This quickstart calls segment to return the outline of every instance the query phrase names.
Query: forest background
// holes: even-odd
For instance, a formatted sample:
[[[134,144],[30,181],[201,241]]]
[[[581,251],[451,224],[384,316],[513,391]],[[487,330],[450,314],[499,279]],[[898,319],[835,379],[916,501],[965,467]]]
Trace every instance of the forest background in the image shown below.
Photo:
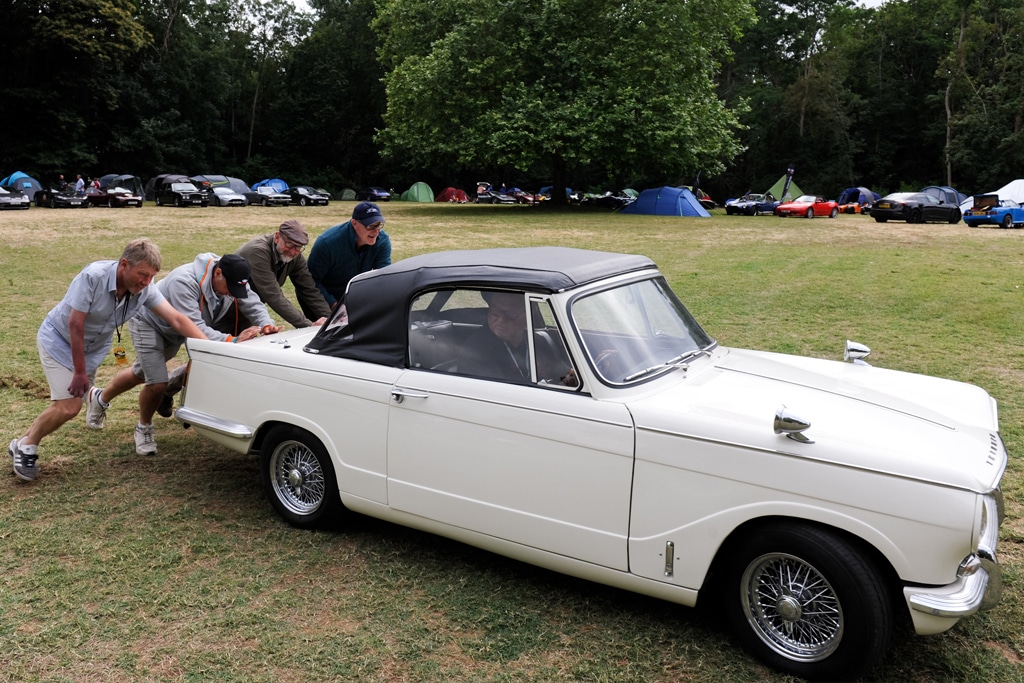
[[[791,165],[803,190],[835,197],[846,186],[865,185],[881,193],[948,183],[969,194],[994,189],[1021,175],[1024,141],[1024,8],[1018,0],[890,0],[870,9],[846,0],[704,0],[700,3],[675,0],[527,0],[481,3],[464,0],[310,0],[302,9],[278,0],[5,0],[0,32],[5,61],[0,112],[7,133],[0,149],[0,176],[21,170],[49,185],[61,174],[131,173],[144,178],[163,172],[234,175],[252,182],[271,176],[332,189],[378,185],[403,189],[416,181],[471,190],[479,179],[532,189],[549,184],[598,191],[695,182],[720,202],[747,190],[764,191]]]

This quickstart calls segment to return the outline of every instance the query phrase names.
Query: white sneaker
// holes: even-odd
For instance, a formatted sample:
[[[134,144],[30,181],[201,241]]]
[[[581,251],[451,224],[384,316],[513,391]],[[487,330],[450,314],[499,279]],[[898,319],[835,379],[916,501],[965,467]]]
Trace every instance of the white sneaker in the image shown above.
[[[148,425],[137,424],[134,434],[136,448],[136,452],[140,455],[144,455],[148,456],[157,454],[157,447],[154,436],[154,429],[152,424]]]
[[[102,391],[99,387],[92,386],[87,394],[86,407],[86,423],[89,428],[99,430],[104,428],[105,424],[105,417],[106,409],[100,403],[100,398]]]

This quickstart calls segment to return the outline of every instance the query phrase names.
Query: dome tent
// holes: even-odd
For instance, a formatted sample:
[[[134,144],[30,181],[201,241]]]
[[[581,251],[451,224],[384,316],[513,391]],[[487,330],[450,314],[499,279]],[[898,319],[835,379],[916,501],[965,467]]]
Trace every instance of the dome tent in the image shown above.
[[[43,189],[41,183],[37,180],[20,171],[18,171],[0,180],[0,185],[8,185],[14,187],[22,192],[31,200],[33,200],[37,192]]]
[[[620,213],[699,217],[711,217],[708,212],[689,189],[677,187],[663,186],[663,187],[643,190],[637,199],[624,208]]]
[[[416,182],[407,190],[401,194],[400,199],[403,201],[426,202],[434,202],[434,194],[431,188],[424,182]]]

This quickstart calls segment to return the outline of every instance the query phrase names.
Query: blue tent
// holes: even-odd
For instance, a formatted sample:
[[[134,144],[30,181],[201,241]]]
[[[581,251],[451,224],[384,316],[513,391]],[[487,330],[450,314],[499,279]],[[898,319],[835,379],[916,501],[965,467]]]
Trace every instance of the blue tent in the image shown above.
[[[31,200],[33,200],[37,192],[43,189],[41,183],[37,180],[20,171],[18,171],[0,180],[0,185],[9,185],[14,187],[21,191]]]
[[[644,189],[637,199],[622,209],[621,213],[678,216],[703,217],[710,217],[708,211],[704,209],[690,190],[684,188],[665,186],[660,188]]]
[[[837,201],[839,205],[857,203],[862,205],[867,204],[872,204],[880,199],[880,195],[864,187],[852,187],[844,190]]]
[[[283,192],[289,188],[288,183],[278,178],[272,178],[270,179],[265,179],[252,185],[251,190],[256,191],[258,187],[268,186],[273,188],[277,192]]]

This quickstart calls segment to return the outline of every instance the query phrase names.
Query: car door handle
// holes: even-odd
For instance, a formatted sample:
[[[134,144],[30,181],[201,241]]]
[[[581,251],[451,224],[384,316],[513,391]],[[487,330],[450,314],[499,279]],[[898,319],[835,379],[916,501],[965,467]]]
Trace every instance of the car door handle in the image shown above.
[[[430,394],[414,392],[396,388],[392,390],[391,394],[396,403],[402,403],[406,397],[413,398],[427,398]]]

